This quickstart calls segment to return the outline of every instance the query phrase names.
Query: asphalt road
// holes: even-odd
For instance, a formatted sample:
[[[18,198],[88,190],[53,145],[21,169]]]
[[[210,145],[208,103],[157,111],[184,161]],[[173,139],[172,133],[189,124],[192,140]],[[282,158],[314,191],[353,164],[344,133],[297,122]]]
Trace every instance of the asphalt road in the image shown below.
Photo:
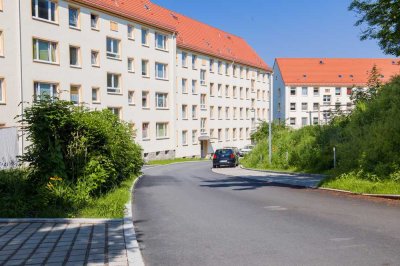
[[[334,194],[316,190],[299,188],[216,174],[210,170],[211,162],[199,162],[147,168],[143,177],[138,183],[135,190],[133,207],[135,228],[146,265],[309,265],[400,265],[400,205],[378,201]]]

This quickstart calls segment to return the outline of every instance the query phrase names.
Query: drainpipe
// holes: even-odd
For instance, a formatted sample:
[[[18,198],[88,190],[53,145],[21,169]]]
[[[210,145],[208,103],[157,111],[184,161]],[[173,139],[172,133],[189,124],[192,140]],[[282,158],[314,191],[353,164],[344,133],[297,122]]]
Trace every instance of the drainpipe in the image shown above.
[[[269,120],[269,134],[268,138],[269,150],[269,163],[271,166],[272,162],[272,130],[273,114],[273,110],[272,103],[273,99],[272,86],[273,78],[273,74],[271,71],[270,75],[269,90],[270,97],[269,98]]]
[[[18,0],[18,16],[19,44],[20,74],[20,86],[21,100],[20,104],[21,108],[21,120],[25,119],[24,118],[24,102],[23,81],[23,73],[22,44],[22,33],[21,12],[21,0]],[[21,146],[22,150],[21,151],[21,156],[24,152],[25,145],[24,140],[24,134],[25,136],[24,129],[24,124],[22,121]]]

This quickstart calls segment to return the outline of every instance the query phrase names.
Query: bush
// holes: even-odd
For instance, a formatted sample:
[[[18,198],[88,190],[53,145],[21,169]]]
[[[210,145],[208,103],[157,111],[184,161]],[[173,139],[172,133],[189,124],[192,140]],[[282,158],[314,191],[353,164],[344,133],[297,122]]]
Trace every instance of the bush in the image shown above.
[[[43,199],[45,205],[62,206],[69,208],[79,208],[90,202],[92,198],[103,194],[117,186],[127,178],[139,175],[143,162],[141,156],[141,149],[132,139],[133,133],[127,124],[121,121],[113,114],[109,110],[93,111],[80,107],[76,107],[70,102],[46,98],[35,103],[24,111],[24,122],[28,131],[27,139],[31,142],[21,160],[28,163],[30,170],[27,177],[35,189],[35,193]]]

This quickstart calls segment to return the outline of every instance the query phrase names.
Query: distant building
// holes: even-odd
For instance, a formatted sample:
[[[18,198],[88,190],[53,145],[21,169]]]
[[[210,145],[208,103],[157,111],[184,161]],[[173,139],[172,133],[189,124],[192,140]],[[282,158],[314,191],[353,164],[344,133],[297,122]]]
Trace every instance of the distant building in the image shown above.
[[[30,103],[43,95],[55,96],[92,109],[109,109],[136,130],[135,140],[143,147],[145,159],[158,159],[176,157],[205,156],[217,148],[225,146],[243,146],[250,143],[250,135],[259,122],[269,117],[269,92],[272,71],[248,44],[241,38],[159,6],[147,0],[32,0],[26,1],[0,0],[0,127],[17,127],[15,116],[21,114]],[[20,138],[20,151],[25,148]]]
[[[294,128],[299,128],[307,125],[324,124],[328,123],[334,114],[350,112],[353,107],[350,97],[353,89],[366,89],[370,74],[371,69],[376,65],[383,82],[389,81],[392,76],[400,74],[400,59],[356,59],[344,58],[340,59],[328,58],[279,58],[275,60],[273,69],[274,73],[273,92],[273,114],[274,120],[285,124]]]

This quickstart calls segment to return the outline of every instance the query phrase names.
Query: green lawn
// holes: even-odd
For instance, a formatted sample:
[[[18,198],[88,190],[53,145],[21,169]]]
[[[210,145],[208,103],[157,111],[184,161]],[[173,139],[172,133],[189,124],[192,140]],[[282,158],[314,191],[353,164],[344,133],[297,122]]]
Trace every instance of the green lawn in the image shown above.
[[[376,194],[389,194],[400,195],[400,183],[398,182],[388,180],[386,181],[382,181],[376,182],[365,180],[360,179],[354,176],[348,176],[340,178],[332,178],[324,180],[320,185],[321,187],[326,188],[345,190],[357,193]]]
[[[14,170],[0,171],[0,217],[5,218],[29,218],[33,217],[38,218],[123,218],[125,205],[130,199],[130,189],[136,177],[133,176],[125,180],[117,187],[109,191],[100,197],[91,199],[90,202],[83,206],[76,206],[66,207],[43,204],[47,199],[38,198],[35,194],[27,178],[27,170],[23,169],[16,169]]]
[[[174,159],[160,160],[156,160],[150,161],[146,164],[151,165],[165,165],[173,163],[183,162],[200,161],[205,161],[209,159],[195,158],[176,158]]]

